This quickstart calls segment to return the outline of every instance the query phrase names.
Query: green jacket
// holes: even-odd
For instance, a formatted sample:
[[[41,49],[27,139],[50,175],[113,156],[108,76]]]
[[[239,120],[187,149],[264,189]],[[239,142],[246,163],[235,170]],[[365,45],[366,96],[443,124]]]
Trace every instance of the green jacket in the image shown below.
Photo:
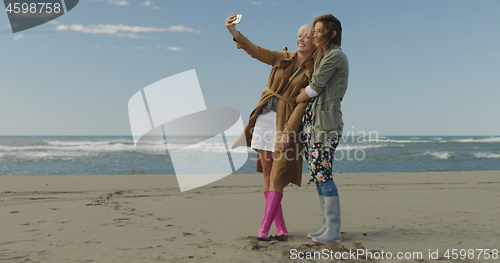
[[[332,45],[327,51],[317,66],[315,65],[311,81],[309,84],[313,90],[319,93],[314,103],[314,110],[312,113],[312,126],[311,137],[314,143],[320,142],[328,138],[342,135],[343,127],[343,122],[341,108],[341,102],[345,93],[347,88],[349,71],[348,66],[348,61],[346,56],[338,45]]]

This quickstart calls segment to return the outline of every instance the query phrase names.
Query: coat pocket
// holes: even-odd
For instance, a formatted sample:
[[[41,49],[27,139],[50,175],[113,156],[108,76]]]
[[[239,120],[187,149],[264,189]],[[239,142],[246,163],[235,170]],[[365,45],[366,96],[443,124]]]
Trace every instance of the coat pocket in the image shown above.
[[[326,131],[336,130],[337,129],[342,128],[343,123],[341,109],[340,111],[340,106],[335,104],[335,102],[331,101],[328,102],[318,107],[320,108],[319,115],[319,119],[321,128]]]
[[[321,128],[326,131],[333,130],[336,128],[337,124],[338,123],[335,123],[334,115],[334,111],[333,110],[330,110],[326,111],[320,111],[319,114],[319,119]]]

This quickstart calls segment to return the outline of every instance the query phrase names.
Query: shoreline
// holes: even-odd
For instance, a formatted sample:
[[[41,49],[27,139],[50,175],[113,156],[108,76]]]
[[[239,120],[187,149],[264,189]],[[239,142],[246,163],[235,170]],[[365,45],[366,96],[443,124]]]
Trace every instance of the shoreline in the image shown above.
[[[2,182],[0,185],[0,193],[21,187],[23,192],[30,191],[56,191],[62,188],[71,191],[76,190],[80,191],[85,190],[117,190],[125,188],[137,188],[138,186],[142,188],[163,188],[180,192],[175,174],[156,174],[112,175],[105,174],[101,175],[0,175]],[[420,175],[431,175],[444,176],[444,178],[461,176],[470,176],[480,174],[498,174],[500,177],[500,170],[482,170],[478,171],[439,171],[417,172],[381,172],[359,173],[335,173],[334,178],[343,178],[353,176],[397,176]],[[242,184],[247,185],[251,182],[238,180],[240,176],[256,177],[255,183],[252,179],[248,179],[257,186],[260,186],[262,173],[252,173],[238,174],[231,174],[219,180],[204,186],[188,191],[189,192],[199,189],[208,188],[216,186],[237,186]],[[310,178],[308,173],[303,173],[301,187],[308,186],[308,182]],[[285,191],[293,185],[289,184],[285,189]],[[343,183],[334,179],[336,184]],[[294,184],[293,187],[298,187]]]
[[[254,237],[262,218],[264,202],[261,174],[237,174],[228,176],[211,184],[186,192],[180,192],[174,175],[90,175],[0,176],[0,214],[4,220],[0,229],[0,261],[5,262],[18,262],[29,259],[35,262],[163,262],[233,262],[290,261],[290,250],[317,252],[322,250],[343,251],[350,249],[366,249],[370,251],[423,252],[423,262],[432,262],[426,257],[430,248],[443,256],[446,249],[500,249],[497,242],[500,237],[499,201],[500,193],[500,171],[468,171],[452,172],[381,173],[341,173],[334,176],[341,197],[343,242],[339,244],[314,244],[304,235],[321,227],[322,218],[315,186],[306,184],[310,175],[303,174],[302,187],[290,186],[285,188],[282,204],[285,218],[291,237],[290,242],[257,242]],[[275,234],[273,225],[269,235]],[[373,262],[391,261],[379,259]],[[348,258],[347,262],[357,262]]]

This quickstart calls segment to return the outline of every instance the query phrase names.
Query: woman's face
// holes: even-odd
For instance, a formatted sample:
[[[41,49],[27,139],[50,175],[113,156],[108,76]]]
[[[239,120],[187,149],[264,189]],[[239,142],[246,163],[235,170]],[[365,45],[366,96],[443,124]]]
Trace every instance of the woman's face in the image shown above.
[[[322,22],[318,22],[315,24],[314,31],[313,39],[317,39],[321,37],[325,32],[324,32],[325,30]],[[326,44],[327,43],[320,42],[322,43],[316,43],[316,46],[319,47],[320,47]]]
[[[306,53],[311,52],[316,48],[314,44],[313,43],[313,39],[312,37],[309,29],[307,29],[300,32],[298,33],[297,44],[297,49],[299,52],[303,52]]]

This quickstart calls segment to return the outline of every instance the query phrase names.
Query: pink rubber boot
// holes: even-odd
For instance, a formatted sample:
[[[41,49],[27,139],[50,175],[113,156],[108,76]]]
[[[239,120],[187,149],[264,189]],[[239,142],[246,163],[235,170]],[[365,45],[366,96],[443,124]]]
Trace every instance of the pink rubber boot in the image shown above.
[[[257,233],[257,239],[263,241],[269,241],[268,233],[281,202],[283,195],[282,193],[275,191],[268,191],[266,202],[265,210],[263,220],[262,218],[261,226]]]
[[[283,216],[281,202],[274,218],[274,222],[276,227],[276,236],[289,236],[289,234],[286,227],[284,218]],[[264,194],[267,201],[268,192],[270,191],[264,191]]]

